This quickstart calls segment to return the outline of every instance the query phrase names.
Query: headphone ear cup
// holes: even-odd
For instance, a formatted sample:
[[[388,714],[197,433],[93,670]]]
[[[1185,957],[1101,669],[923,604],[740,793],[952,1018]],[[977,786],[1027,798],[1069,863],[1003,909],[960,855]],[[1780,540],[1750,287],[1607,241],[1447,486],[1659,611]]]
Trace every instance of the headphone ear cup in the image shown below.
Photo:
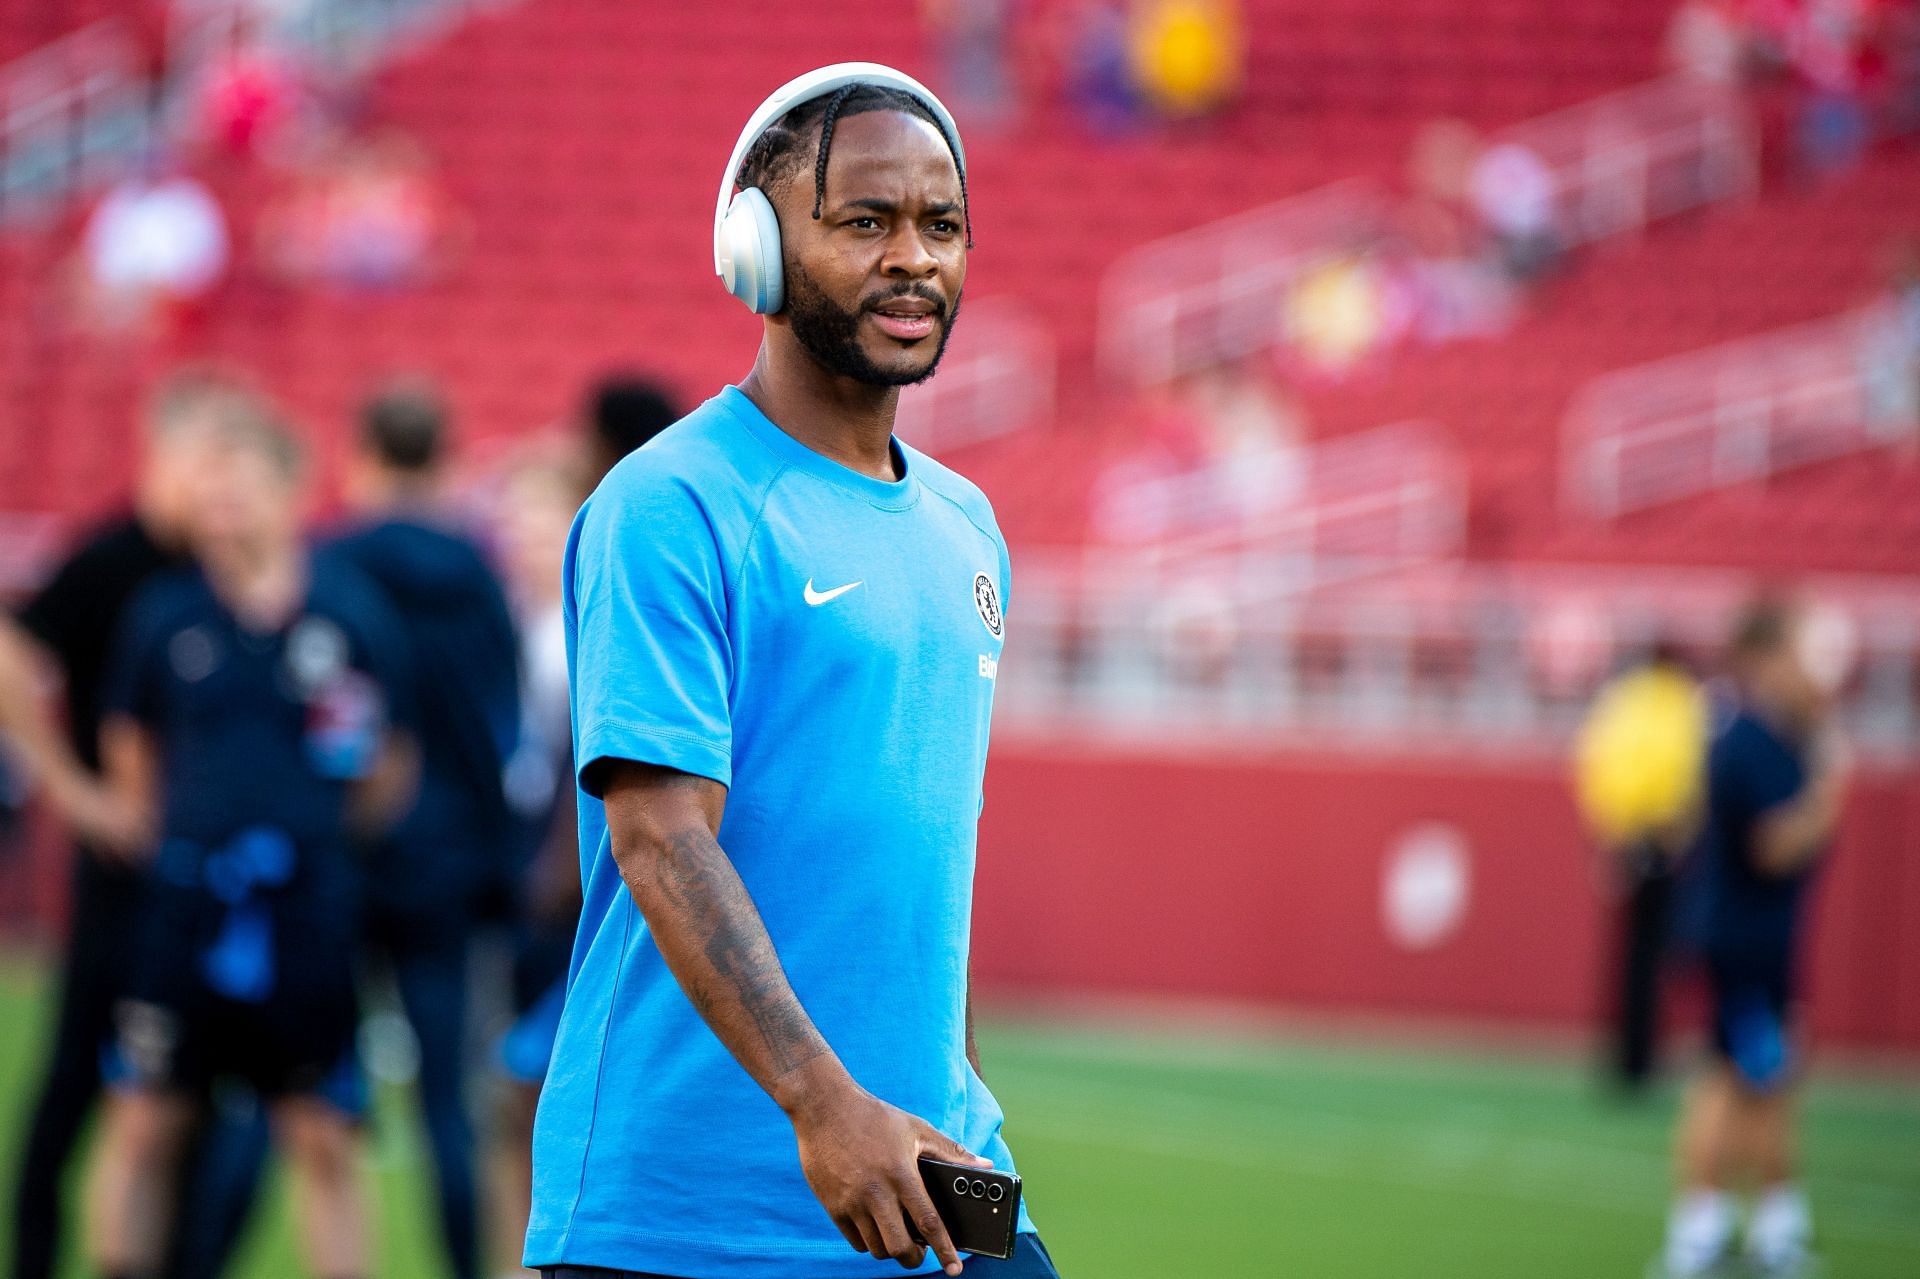
[[[775,314],[784,303],[784,273],[778,221],[768,198],[758,188],[746,188],[734,196],[722,220],[719,238],[721,277],[731,293],[757,314]]]

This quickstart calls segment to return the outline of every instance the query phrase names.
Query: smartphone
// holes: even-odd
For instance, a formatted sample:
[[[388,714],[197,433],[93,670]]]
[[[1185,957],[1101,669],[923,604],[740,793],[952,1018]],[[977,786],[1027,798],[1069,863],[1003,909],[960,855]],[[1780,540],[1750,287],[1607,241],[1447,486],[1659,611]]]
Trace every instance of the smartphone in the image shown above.
[[[956,1249],[1006,1261],[1013,1256],[1021,1193],[1021,1178],[1014,1174],[920,1157],[917,1164],[927,1191]]]

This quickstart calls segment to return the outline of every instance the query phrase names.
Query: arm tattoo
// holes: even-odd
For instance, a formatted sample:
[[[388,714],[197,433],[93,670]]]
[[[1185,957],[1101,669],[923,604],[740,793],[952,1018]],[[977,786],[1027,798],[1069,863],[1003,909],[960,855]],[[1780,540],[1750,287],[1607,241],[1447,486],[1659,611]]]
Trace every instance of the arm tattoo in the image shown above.
[[[729,859],[710,832],[684,829],[669,836],[646,863],[652,874],[628,874],[626,879],[661,949],[694,1007],[763,1086],[829,1050],[793,992],[752,898]]]
[[[971,967],[969,962],[965,997],[964,1028],[964,1048],[965,1054],[975,1074],[984,1081],[975,1034],[974,1008],[971,993],[972,986],[971,975]]]

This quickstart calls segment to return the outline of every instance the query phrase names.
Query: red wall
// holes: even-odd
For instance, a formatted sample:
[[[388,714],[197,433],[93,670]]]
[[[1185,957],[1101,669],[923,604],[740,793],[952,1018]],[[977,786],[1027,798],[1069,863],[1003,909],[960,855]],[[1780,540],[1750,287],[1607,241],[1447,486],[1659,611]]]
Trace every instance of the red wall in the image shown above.
[[[1152,758],[1051,744],[997,750],[988,772],[976,920],[976,973],[987,990],[1208,996],[1312,1008],[1501,1018],[1561,1026],[1589,1022],[1598,1006],[1606,941],[1602,902],[1565,783],[1553,768],[1468,760],[1347,763],[1325,757]],[[1860,1047],[1920,1049],[1920,789],[1911,775],[1863,777],[1856,782],[1843,835],[1817,890],[1808,991],[1814,1023],[1823,1039]],[[1382,885],[1392,846],[1409,830],[1436,822],[1458,828],[1467,845],[1468,893],[1456,930],[1423,950],[1394,942],[1382,917]]]

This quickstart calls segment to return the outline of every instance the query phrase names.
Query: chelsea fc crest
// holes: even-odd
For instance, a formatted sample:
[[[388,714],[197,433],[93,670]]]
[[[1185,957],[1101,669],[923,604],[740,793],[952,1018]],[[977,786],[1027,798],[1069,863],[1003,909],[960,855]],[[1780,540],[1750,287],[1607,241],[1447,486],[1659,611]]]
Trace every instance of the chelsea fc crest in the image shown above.
[[[1001,638],[1003,630],[1003,621],[996,587],[992,578],[983,571],[974,577],[973,590],[974,602],[982,622],[994,637]]]

